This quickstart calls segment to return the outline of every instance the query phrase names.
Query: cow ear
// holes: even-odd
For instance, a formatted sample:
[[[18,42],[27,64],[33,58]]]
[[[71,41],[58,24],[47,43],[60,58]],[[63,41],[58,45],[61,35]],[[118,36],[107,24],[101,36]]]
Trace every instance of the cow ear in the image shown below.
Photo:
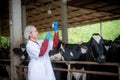
[[[65,48],[64,50],[63,44],[61,44],[60,47],[63,52],[65,52]]]
[[[59,39],[59,43],[62,44],[62,40]]]
[[[59,38],[58,48],[60,48],[62,43],[62,42]]]

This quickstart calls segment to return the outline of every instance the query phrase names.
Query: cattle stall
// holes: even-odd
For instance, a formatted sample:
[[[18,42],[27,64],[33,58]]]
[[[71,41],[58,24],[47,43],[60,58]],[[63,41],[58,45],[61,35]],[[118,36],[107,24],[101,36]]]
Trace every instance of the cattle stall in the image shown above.
[[[72,80],[71,77],[71,72],[83,73],[90,74],[100,75],[111,76],[119,77],[119,80],[120,80],[120,64],[118,63],[104,63],[100,64],[95,62],[81,61],[52,61],[52,63],[62,63],[67,64],[68,68],[67,69],[59,68],[55,68],[55,67],[52,69],[60,71],[68,72],[67,80]],[[114,66],[118,67],[118,71],[119,73],[106,72],[98,71],[94,71],[80,70],[75,70],[70,68],[71,64],[80,64],[78,65],[83,64],[98,65],[113,66]],[[26,80],[27,78],[27,73],[26,75],[27,71],[27,66],[22,65],[20,66],[16,65],[15,67],[16,67],[18,72],[17,72],[19,76],[19,80]]]
[[[119,11],[120,9],[119,0],[99,0],[101,1],[94,0],[90,1],[92,0],[68,0],[0,0],[0,10],[1,8],[0,15],[0,35],[10,36],[10,59],[0,59],[0,66],[4,69],[9,71],[7,71],[8,73],[7,74],[9,78],[5,80],[16,80],[17,78],[20,80],[26,80],[27,76],[27,66],[21,65],[19,65],[20,59],[14,53],[12,49],[19,46],[19,44],[23,42],[23,31],[26,25],[31,24],[36,25],[40,32],[42,32],[47,31],[52,29],[49,24],[52,22],[50,21],[57,20],[60,24],[60,28],[62,31],[62,40],[67,43],[68,39],[68,37],[67,28],[76,26],[90,24],[102,21],[106,21],[110,20],[119,19],[120,17]],[[69,74],[70,75],[72,71],[79,72],[81,72],[78,70],[72,70],[70,67],[72,63],[67,61],[68,62],[58,62],[59,63],[64,63],[64,64],[68,63],[69,65],[69,69],[61,69],[53,68],[56,70],[60,70],[68,72]],[[120,80],[120,67],[119,69],[119,74],[109,73],[104,73],[102,74],[108,75],[119,76],[119,80]],[[80,73],[96,74],[96,72],[88,71],[80,71],[82,72]],[[51,15],[47,14],[46,13],[48,8],[51,9],[53,13]],[[101,71],[97,73],[100,75],[102,75]],[[112,63],[108,63],[111,64],[113,67]],[[53,63],[57,63],[57,62],[53,62]],[[115,65],[117,66],[117,62]],[[98,65],[97,62],[96,65]],[[4,80],[2,79],[0,79],[0,80]]]

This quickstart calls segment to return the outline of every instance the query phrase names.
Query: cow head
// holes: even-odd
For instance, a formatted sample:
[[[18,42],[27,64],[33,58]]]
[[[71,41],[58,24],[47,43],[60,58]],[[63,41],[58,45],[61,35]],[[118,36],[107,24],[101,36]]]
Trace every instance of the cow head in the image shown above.
[[[106,58],[104,52],[105,51],[104,42],[103,38],[98,34],[96,33],[97,34],[93,34],[89,42],[88,41],[90,49],[90,54],[93,60],[99,62],[100,63],[104,62]]]
[[[118,36],[115,40],[111,41],[113,40],[105,40],[105,47],[107,51],[106,54],[106,61],[108,62],[112,62],[119,63],[120,62],[119,58],[120,56],[119,52],[120,54],[120,36]]]
[[[88,47],[87,43],[84,42],[80,44],[80,49],[82,54],[86,54],[88,51]]]
[[[54,50],[50,50],[49,54],[50,58],[50,60],[62,60],[62,55],[58,49],[52,49]]]
[[[62,55],[61,52],[61,48],[60,48],[62,43],[63,42],[59,41],[58,46],[55,48],[51,50],[50,50],[49,54],[50,58],[50,60],[64,60]]]
[[[23,54],[21,58],[23,59],[27,59],[28,57],[28,55],[26,51],[26,44],[22,43],[21,45],[20,43],[20,50],[22,51],[22,55]]]
[[[28,55],[26,51],[26,44],[22,43],[21,43],[19,48],[14,48],[13,51],[16,55],[20,57],[21,61],[20,65],[21,64],[26,64],[24,65],[28,64],[27,59],[28,59]]]

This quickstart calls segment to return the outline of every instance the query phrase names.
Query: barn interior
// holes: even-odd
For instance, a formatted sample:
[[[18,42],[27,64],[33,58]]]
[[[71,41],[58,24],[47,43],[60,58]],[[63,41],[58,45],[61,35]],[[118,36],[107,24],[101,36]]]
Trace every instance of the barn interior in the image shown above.
[[[77,0],[62,0],[66,2],[67,1],[67,16],[66,14],[67,20],[67,28],[72,27],[76,27],[78,25],[83,25],[95,23],[103,21],[118,19],[120,18],[120,1],[118,0],[87,0],[81,1]],[[60,0],[22,0],[21,3],[22,6],[25,6],[26,16],[26,25],[31,24],[35,25],[38,29],[41,33],[42,32],[46,31],[51,30],[51,21],[56,20],[60,24],[60,28],[62,24],[61,13],[62,13],[61,8],[61,4]],[[8,0],[2,1],[4,0],[0,0],[0,6],[1,12],[0,10],[1,22],[1,35],[6,36],[10,36],[9,17],[10,19],[9,13],[10,7],[9,2]],[[50,15],[48,12],[49,9],[52,13]]]
[[[27,25],[31,24],[36,26],[39,32],[45,32],[53,29],[51,27],[51,22],[54,20],[58,21],[59,25],[59,29],[63,31],[62,33],[63,35],[63,41],[66,42],[67,42],[67,28],[74,27],[81,25],[84,25],[96,23],[108,21],[120,19],[120,1],[118,0],[0,0],[0,36],[3,36],[10,37],[11,48],[10,53],[11,51],[11,60],[10,58],[11,64],[11,70],[14,70],[14,55],[12,49],[17,46],[19,45],[19,43],[23,42],[23,31],[26,26]],[[14,80],[14,74],[11,75],[11,80]],[[14,71],[10,72],[13,73],[13,72]],[[1,38],[0,41],[1,43]]]

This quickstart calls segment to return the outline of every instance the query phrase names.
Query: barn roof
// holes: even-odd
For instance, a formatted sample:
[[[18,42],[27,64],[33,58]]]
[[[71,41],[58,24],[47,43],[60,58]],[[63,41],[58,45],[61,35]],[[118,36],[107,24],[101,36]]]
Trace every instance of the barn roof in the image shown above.
[[[67,0],[67,24],[68,26],[66,27],[73,27],[78,25],[82,25],[96,23],[102,21],[112,20],[116,19],[120,19],[120,1],[118,0]],[[27,25],[32,24],[36,26],[39,30],[41,32],[49,30],[51,30],[51,23],[53,20],[57,20],[61,27],[61,5],[60,0],[22,0],[22,5],[26,5],[26,17]],[[1,26],[1,31],[2,35],[6,35],[8,36],[10,32],[9,24],[9,12],[8,1],[6,0],[0,0],[0,6]],[[52,14],[48,14],[47,12],[49,8],[50,10],[51,8]]]

